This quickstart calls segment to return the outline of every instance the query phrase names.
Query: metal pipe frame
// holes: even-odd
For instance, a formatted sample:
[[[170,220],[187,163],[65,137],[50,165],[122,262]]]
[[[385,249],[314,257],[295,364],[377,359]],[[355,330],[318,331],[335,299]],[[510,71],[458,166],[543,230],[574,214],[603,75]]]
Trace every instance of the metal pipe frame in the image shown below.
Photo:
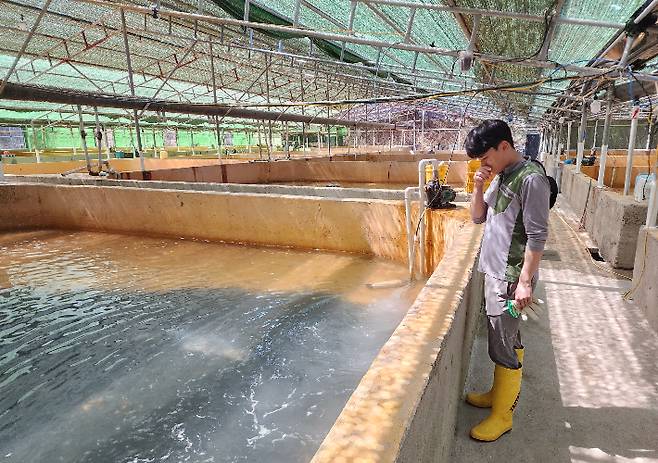
[[[588,111],[587,102],[584,101],[582,107],[581,119],[578,136],[577,154],[576,163],[576,173],[579,173],[581,171],[582,161],[584,153],[585,138],[586,134],[587,119],[587,115]]]
[[[625,172],[625,178],[623,195],[625,196],[630,193],[630,187],[632,172],[634,152],[636,140],[637,131],[637,127],[639,119],[639,107],[634,107],[631,117],[631,125],[629,137],[629,142],[627,156],[627,162]]]
[[[79,104],[93,106],[132,109],[142,109],[147,102],[151,111],[184,114],[191,114],[265,120],[276,122],[284,121],[299,122],[314,124],[377,128],[389,130],[397,127],[384,123],[358,121],[310,116],[281,112],[261,111],[229,107],[221,105],[193,104],[186,104],[136,97],[120,97],[81,92],[69,91],[58,88],[39,87],[8,83],[4,97],[11,100],[38,101],[67,104]]]
[[[601,154],[599,164],[599,171],[597,181],[597,188],[604,188],[604,182],[605,170],[607,159],[609,129],[612,116],[612,98],[614,90],[613,84],[610,84],[607,91],[605,120],[604,125],[601,143]]]
[[[346,75],[346,77],[347,77],[347,76]]]
[[[13,63],[6,75],[0,87],[0,94],[1,96],[7,83],[18,63],[23,54],[27,48],[41,21],[48,9],[52,0],[46,0],[39,13],[31,29],[23,43],[20,50],[15,58]]]
[[[125,50],[128,73],[128,78],[131,94],[134,99],[135,95],[135,89],[129,45],[127,35],[125,13],[121,8],[120,12],[122,27],[123,38]],[[141,132],[137,108],[133,108],[134,122],[136,136],[137,148],[140,160],[140,167],[142,171],[145,171],[144,155],[142,147]],[[100,106],[99,104],[94,106]]]
[[[202,15],[169,10],[161,10],[159,14],[192,21],[202,21],[222,26],[233,26],[266,30],[305,37],[311,37],[338,42],[344,42],[371,46],[377,48],[390,48],[409,51],[416,51],[430,55],[450,56],[456,58],[461,50],[452,50],[433,47],[408,44],[402,42],[394,43],[341,34],[332,33],[265,23],[257,23],[241,20]],[[151,13],[148,8],[123,3],[109,3],[98,0],[75,0],[79,2],[132,11],[144,14]],[[606,73],[609,77],[612,74],[608,70],[570,65],[560,65],[561,69],[578,73],[584,76],[594,76]],[[515,65],[528,67],[553,69],[557,67],[555,63],[531,59],[515,61]],[[494,63],[508,61],[509,57],[477,53],[477,57],[482,61]],[[569,20],[568,24],[594,25],[602,26],[606,23],[596,22],[590,23],[586,20]],[[658,76],[640,73],[636,73],[636,77],[641,80],[658,81]],[[471,10],[471,14],[484,14],[490,11]],[[616,23],[607,23],[608,27],[617,28],[623,25]],[[617,76],[623,76],[623,72],[619,72]]]

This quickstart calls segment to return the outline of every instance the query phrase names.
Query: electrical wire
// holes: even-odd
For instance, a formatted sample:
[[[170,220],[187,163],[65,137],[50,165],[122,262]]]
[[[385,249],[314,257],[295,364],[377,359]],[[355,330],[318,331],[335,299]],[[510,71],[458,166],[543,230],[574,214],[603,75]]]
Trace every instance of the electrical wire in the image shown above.
[[[338,100],[330,101],[326,100],[322,101],[304,102],[268,103],[250,103],[230,105],[222,105],[223,107],[232,108],[278,107],[298,107],[321,106],[329,106],[338,107],[346,105],[387,103],[396,102],[408,102],[438,99],[459,96],[467,96],[496,91],[502,91],[515,92],[521,90],[533,89],[547,83],[578,80],[584,78],[581,76],[568,76],[559,78],[545,77],[534,81],[510,84],[488,87],[484,87],[447,92],[438,92],[426,94],[417,94],[398,97],[383,97],[364,99]]]

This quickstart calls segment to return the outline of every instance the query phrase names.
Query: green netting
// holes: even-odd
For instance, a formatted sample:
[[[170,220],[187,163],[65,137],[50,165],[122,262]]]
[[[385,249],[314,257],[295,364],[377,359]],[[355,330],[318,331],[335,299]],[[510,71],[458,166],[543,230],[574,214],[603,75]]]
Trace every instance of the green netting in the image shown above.
[[[549,59],[565,64],[574,62],[583,65],[595,56],[618,31],[614,29],[565,24],[559,24],[552,42],[549,55]],[[562,16],[572,18],[589,19],[624,23],[637,9],[645,3],[643,0],[568,0],[563,7]]]

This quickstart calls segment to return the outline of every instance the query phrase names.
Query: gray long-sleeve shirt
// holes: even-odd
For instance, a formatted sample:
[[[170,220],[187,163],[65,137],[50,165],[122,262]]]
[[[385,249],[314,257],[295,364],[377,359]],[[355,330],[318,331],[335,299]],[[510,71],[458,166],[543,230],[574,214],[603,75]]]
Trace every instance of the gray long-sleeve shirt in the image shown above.
[[[548,228],[550,185],[541,167],[532,161],[520,161],[507,168],[496,177],[483,196],[486,206],[486,215],[474,220],[476,224],[486,222],[479,262],[479,271],[497,279],[513,282],[518,280],[523,264],[526,245],[531,251],[543,251],[548,234]]]

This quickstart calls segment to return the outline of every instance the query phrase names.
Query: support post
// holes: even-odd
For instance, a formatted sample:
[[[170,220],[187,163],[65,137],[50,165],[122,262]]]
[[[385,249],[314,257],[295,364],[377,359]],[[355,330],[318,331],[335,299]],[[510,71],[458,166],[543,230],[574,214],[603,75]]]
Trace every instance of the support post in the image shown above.
[[[125,13],[124,9],[120,9],[120,13],[122,25],[122,31],[127,64],[129,86],[131,91],[131,96],[135,96],[135,90],[132,65],[127,35]],[[137,108],[133,112],[134,123],[136,135],[137,150],[140,158],[140,167],[142,171],[145,171],[144,158],[143,159],[142,148],[141,133]]]
[[[569,157],[572,128],[573,121],[569,120],[567,124],[567,136],[565,146],[565,153],[567,159]]]
[[[33,140],[33,145],[35,153],[36,158],[36,162],[39,163],[41,162],[40,155],[40,153],[38,149],[38,139],[36,133],[36,128],[33,121],[31,123],[31,128]]]
[[[564,123],[560,121],[559,125],[558,142],[558,146],[553,161],[553,177],[557,178],[558,174],[560,157],[564,147],[563,139],[563,135]]]
[[[98,167],[98,172],[101,172],[102,168],[102,140],[103,136],[99,121],[98,107],[94,107],[95,121],[96,126],[94,133],[97,145]]]
[[[209,42],[209,50],[210,56],[211,72],[213,91],[213,101],[215,105],[218,103],[217,94],[217,90],[215,72],[215,68],[212,39]],[[219,124],[219,120],[217,116],[215,116],[215,128],[217,140],[217,155],[219,160],[222,161],[221,150],[222,144],[220,128]]]
[[[421,143],[425,144],[425,118],[426,114],[425,110],[422,110],[421,113]]]
[[[289,159],[291,158],[290,154],[289,145],[289,124],[286,120],[285,125],[285,146],[286,158]]]
[[[648,207],[646,225],[648,227],[657,227],[658,202],[658,179],[654,183],[653,187],[651,191],[648,203]]]
[[[576,169],[576,174],[581,172],[582,161],[584,153],[585,139],[586,134],[587,114],[587,102],[583,101],[581,120],[579,131],[577,148]]]
[[[605,119],[601,143],[601,154],[599,162],[599,170],[597,182],[597,188],[604,188],[605,169],[607,160],[608,146],[609,126],[610,126],[612,115],[612,108],[613,86],[611,83],[607,91],[607,98]]]
[[[91,171],[91,164],[88,151],[86,140],[86,134],[83,119],[81,105],[77,105],[79,120],[79,128],[84,154],[86,165],[88,172]]]
[[[628,195],[630,191],[634,152],[637,132],[637,127],[639,119],[639,114],[640,108],[636,103],[633,107],[631,115],[631,126],[630,130],[626,169],[625,173],[624,192],[623,191],[624,196]]]
[[[413,144],[413,150],[415,154],[417,144],[416,135],[416,112],[414,109],[413,114],[413,140],[412,138]]]

